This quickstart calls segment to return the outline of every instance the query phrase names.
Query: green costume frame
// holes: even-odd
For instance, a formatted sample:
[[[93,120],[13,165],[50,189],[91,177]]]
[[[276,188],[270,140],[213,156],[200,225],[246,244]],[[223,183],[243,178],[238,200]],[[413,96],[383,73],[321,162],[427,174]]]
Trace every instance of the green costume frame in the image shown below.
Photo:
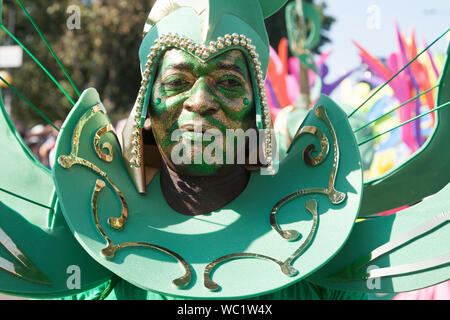
[[[1,101],[1,145],[7,156],[1,159],[0,167],[4,192],[0,196],[0,236],[4,243],[0,258],[0,292],[34,298],[51,298],[71,296],[94,288],[108,292],[113,289],[104,283],[114,275],[123,279],[110,297],[120,298],[128,288],[140,296],[150,298],[162,297],[215,299],[263,297],[281,298],[324,297],[293,292],[311,289],[316,285],[335,290],[347,290],[353,292],[400,292],[426,287],[449,279],[450,270],[447,244],[450,236],[448,221],[449,177],[448,148],[441,157],[442,144],[448,133],[449,108],[437,111],[438,124],[432,138],[410,161],[375,182],[363,183],[360,152],[346,113],[329,98],[323,95],[299,128],[285,159],[277,163],[270,134],[266,136],[263,148],[272,175],[253,174],[245,191],[229,205],[208,215],[192,218],[179,215],[169,208],[161,194],[158,174],[146,186],[144,169],[142,132],[158,61],[166,49],[175,48],[186,51],[204,62],[231,49],[242,50],[250,66],[256,104],[256,121],[259,130],[270,130],[271,122],[264,91],[264,81],[268,63],[268,41],[263,20],[283,5],[286,1],[197,1],[179,0],[171,7],[159,0],[151,14],[139,54],[143,76],[139,94],[124,131],[122,150],[97,92],[93,88],[84,91],[65,121],[58,137],[56,156],[58,162],[51,173],[40,165],[22,141],[5,111]],[[440,83],[437,104],[441,105],[449,100],[450,79],[447,60]],[[427,198],[397,215],[372,218],[356,223],[356,219]],[[74,289],[68,283],[70,266],[78,266],[82,272],[82,282]],[[414,194],[401,188],[416,172],[422,172]],[[440,171],[435,175],[427,166],[431,164]],[[368,269],[377,257],[377,270]],[[367,283],[380,280],[373,286]]]

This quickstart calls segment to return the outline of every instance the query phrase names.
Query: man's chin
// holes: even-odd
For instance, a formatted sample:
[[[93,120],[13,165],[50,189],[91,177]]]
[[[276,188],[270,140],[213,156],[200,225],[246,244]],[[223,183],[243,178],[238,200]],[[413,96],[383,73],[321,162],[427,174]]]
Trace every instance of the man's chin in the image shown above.
[[[175,171],[179,174],[184,176],[201,177],[205,177],[222,176],[227,174],[226,166],[222,164],[209,164],[203,163],[201,164],[193,164],[175,165]]]

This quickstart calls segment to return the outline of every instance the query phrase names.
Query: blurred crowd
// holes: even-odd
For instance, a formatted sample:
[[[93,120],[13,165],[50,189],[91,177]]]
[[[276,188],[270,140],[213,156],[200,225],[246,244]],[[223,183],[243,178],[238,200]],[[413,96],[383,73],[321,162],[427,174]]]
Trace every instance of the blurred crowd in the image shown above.
[[[16,122],[15,125],[18,131],[22,137],[24,141],[28,146],[37,159],[46,167],[50,169],[53,167],[54,161],[54,155],[57,136],[58,132],[53,126],[49,125],[45,125],[39,124],[34,126],[27,130],[24,129],[20,122]],[[60,128],[62,124],[62,121],[56,121],[55,124],[56,127]]]
[[[39,124],[34,126],[29,129],[24,129],[23,125],[18,121],[14,121],[16,128],[22,137],[24,141],[38,160],[47,168],[52,169],[55,159],[55,149],[58,132],[53,126]],[[122,119],[116,124],[115,129],[116,134],[119,138],[126,123],[126,119]],[[59,120],[54,122],[56,127],[61,128],[62,122]],[[122,142],[120,138],[118,142]]]

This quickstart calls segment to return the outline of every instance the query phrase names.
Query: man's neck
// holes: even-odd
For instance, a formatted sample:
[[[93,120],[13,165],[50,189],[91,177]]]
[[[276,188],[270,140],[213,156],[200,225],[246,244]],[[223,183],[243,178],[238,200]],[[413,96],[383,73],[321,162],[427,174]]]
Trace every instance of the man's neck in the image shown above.
[[[176,211],[185,215],[200,215],[209,213],[220,209],[240,195],[248,184],[250,173],[243,167],[238,167],[229,174],[222,176],[194,177],[196,176],[181,176],[163,163],[160,177],[162,192],[169,205]]]

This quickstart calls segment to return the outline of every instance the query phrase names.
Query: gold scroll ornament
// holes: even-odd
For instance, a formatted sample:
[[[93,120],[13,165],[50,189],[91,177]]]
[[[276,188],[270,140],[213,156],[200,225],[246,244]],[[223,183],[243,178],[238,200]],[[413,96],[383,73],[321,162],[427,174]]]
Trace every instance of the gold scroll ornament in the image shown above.
[[[335,181],[339,164],[339,148],[336,133],[323,106],[318,106],[315,110],[315,115],[320,119],[325,122],[332,135],[333,141],[333,148],[334,154],[332,167],[328,182],[328,188],[316,188],[302,189],[290,194],[279,201],[273,208],[270,215],[270,223],[273,229],[285,239],[289,241],[294,241],[298,239],[300,234],[297,230],[282,230],[277,223],[276,215],[279,209],[288,202],[305,195],[314,194],[322,194],[327,195],[331,203],[336,205],[342,203],[346,197],[345,193],[340,192],[335,189]],[[224,256],[215,260],[206,266],[204,273],[204,283],[205,287],[212,291],[216,291],[220,288],[218,284],[211,280],[211,274],[218,265],[231,260],[243,258],[256,258],[268,260],[274,262],[280,266],[282,272],[288,276],[294,276],[299,273],[292,265],[295,260],[302,255],[312,241],[316,232],[318,223],[317,200],[310,200],[306,202],[306,210],[310,212],[313,218],[313,224],[308,236],[298,249],[283,262],[275,258],[253,253],[236,253]],[[293,142],[303,134],[311,134],[319,138],[321,149],[319,153],[316,157],[311,157],[311,153],[315,150],[315,145],[308,145],[303,152],[303,161],[310,166],[316,166],[322,163],[327,158],[329,151],[329,145],[328,138],[319,128],[311,126],[305,126],[295,135]]]
[[[100,106],[97,105],[88,110],[82,117],[77,124],[72,139],[72,148],[71,153],[67,156],[60,156],[57,161],[63,168],[68,169],[75,165],[81,165],[90,169],[99,175],[109,183],[120,199],[122,206],[122,214],[120,218],[109,218],[108,223],[111,227],[117,230],[123,229],[128,218],[128,207],[125,199],[121,192],[104,171],[92,163],[78,156],[81,133],[85,125],[99,112],[104,113]],[[170,255],[181,263],[186,273],[181,277],[176,279],[171,283],[180,288],[188,286],[191,281],[192,277],[192,271],[188,263],[180,256],[172,251],[157,245],[141,242],[127,242],[115,245],[104,231],[100,224],[98,217],[98,197],[100,192],[105,188],[106,184],[103,180],[97,178],[96,183],[91,199],[91,205],[96,227],[100,234],[107,241],[107,246],[101,252],[104,257],[109,258],[114,258],[118,250],[129,247],[145,247],[155,249]],[[100,159],[106,162],[112,162],[114,157],[113,149],[110,143],[106,142],[101,146],[101,139],[106,133],[111,132],[115,134],[112,125],[109,124],[96,130],[93,146],[96,153]],[[101,149],[106,149],[109,153],[104,153]]]

